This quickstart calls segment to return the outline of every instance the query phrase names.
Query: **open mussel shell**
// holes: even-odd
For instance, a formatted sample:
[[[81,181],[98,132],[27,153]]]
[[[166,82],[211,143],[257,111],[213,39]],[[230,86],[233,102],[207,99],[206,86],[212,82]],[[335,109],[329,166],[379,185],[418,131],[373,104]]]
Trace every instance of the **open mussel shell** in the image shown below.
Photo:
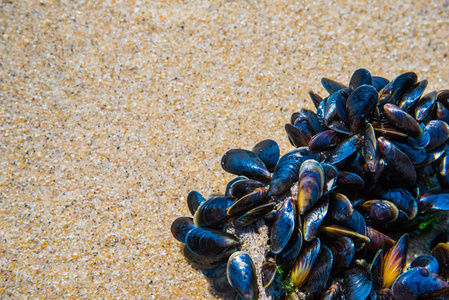
[[[380,224],[392,222],[398,218],[399,212],[398,208],[391,202],[387,200],[371,200],[364,202],[362,206],[360,207],[360,211],[364,217],[367,225]]]
[[[390,122],[391,123],[402,130],[406,134],[416,139],[422,138],[423,133],[422,129],[418,122],[414,119],[415,118],[397,106],[390,103],[384,104],[384,110]]]
[[[406,261],[409,242],[409,238],[408,234],[404,234],[390,250],[385,253],[384,258],[382,273],[382,284],[384,288],[388,288],[392,286],[397,277],[402,273],[405,266]]]
[[[280,253],[288,242],[293,232],[296,225],[296,205],[294,200],[290,197],[284,201],[283,205],[276,215],[274,222],[271,228],[270,243],[271,241],[271,252],[275,254]]]
[[[280,150],[278,145],[275,141],[270,139],[266,139],[256,144],[252,150],[264,163],[267,168],[270,172],[273,172],[280,157]]]
[[[321,247],[321,240],[317,238],[305,246],[302,251],[298,257],[290,274],[291,279],[295,288],[300,288],[306,284],[311,274],[312,269],[320,251]]]
[[[411,269],[411,268],[422,267],[428,270],[429,272],[437,274],[439,269],[439,265],[438,261],[434,256],[430,255],[421,255],[417,257],[410,263],[410,264],[408,268]]]
[[[228,198],[221,196],[213,196],[201,205],[196,211],[194,216],[194,220],[195,226],[200,227],[216,228],[221,226],[229,219],[229,215],[227,213],[228,209],[235,203]]]
[[[185,243],[188,232],[195,227],[193,220],[193,218],[189,217],[179,217],[172,223],[171,227],[171,231],[173,236],[179,241]]]
[[[291,188],[294,182],[298,181],[298,175],[300,167],[303,162],[308,159],[314,159],[318,158],[318,154],[313,153],[309,151],[308,147],[302,147],[291,151],[281,157],[272,176],[272,179],[270,183],[269,192],[270,195],[279,195]]]
[[[190,230],[186,237],[186,245],[191,252],[197,255],[208,257],[216,257],[225,254],[229,254],[228,256],[240,246],[240,242],[238,240],[235,236],[222,231],[211,229],[197,227]]]
[[[257,282],[256,271],[252,260],[250,256],[246,252],[238,251],[231,255],[228,261],[227,270],[227,275],[228,281],[233,288],[243,299],[248,300],[257,300],[259,296],[259,292]]]
[[[260,219],[268,213],[273,210],[273,209],[276,204],[277,203],[271,202],[270,203],[264,204],[254,208],[250,210],[236,220],[235,219],[234,226],[237,228],[248,226],[252,224]]]
[[[449,244],[445,243],[439,243],[433,249],[432,248],[431,255],[435,257],[438,262],[439,266],[439,274],[444,274],[447,278],[449,275]]]
[[[346,300],[353,300],[366,299],[371,292],[373,283],[371,274],[368,270],[363,267],[359,266],[354,267],[349,269],[345,271],[343,282],[344,295]]]
[[[270,178],[270,173],[269,171],[261,159],[254,153],[250,151],[243,149],[232,149],[225,153],[221,161],[221,165],[224,170],[230,173],[237,175],[242,175],[252,179],[266,179]]]
[[[299,171],[298,192],[298,210],[301,215],[310,209],[318,200],[321,196],[323,191],[324,185],[324,171],[320,163],[315,160],[310,159],[303,162],[301,166]]]
[[[397,278],[392,287],[393,296],[395,300],[408,300],[429,299],[433,293],[437,294],[439,291],[443,290],[447,293],[448,283],[437,275],[428,271],[426,268],[418,267],[417,268],[413,268],[405,272]]]

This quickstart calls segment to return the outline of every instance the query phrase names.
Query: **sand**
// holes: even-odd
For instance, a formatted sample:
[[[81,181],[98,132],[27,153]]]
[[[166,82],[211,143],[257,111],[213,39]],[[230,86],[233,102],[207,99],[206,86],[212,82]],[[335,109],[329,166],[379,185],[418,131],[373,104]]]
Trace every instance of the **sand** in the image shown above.
[[[59,299],[63,298],[116,299],[213,299],[206,278],[187,263],[181,252],[181,243],[172,238],[169,228],[175,217],[189,214],[185,200],[189,191],[196,190],[205,195],[224,192],[225,185],[232,177],[220,168],[220,157],[231,148],[251,148],[259,141],[270,137],[278,142],[283,154],[291,149],[283,129],[293,112],[312,105],[306,94],[310,89],[325,95],[319,81],[324,76],[347,82],[354,70],[363,66],[374,74],[392,78],[406,71],[415,71],[421,79],[429,79],[428,91],[449,88],[449,1],[373,1],[368,4],[339,1],[161,1],[98,1],[49,1],[3,1],[0,5],[0,270],[0,299]]]

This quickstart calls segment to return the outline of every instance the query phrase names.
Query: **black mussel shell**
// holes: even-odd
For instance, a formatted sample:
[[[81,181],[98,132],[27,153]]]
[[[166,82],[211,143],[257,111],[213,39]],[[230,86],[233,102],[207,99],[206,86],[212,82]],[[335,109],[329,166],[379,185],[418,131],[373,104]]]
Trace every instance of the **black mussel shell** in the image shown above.
[[[321,132],[312,137],[308,144],[310,151],[317,152],[319,152],[329,150],[334,148],[342,141],[344,136],[342,134],[332,130],[327,130],[322,132]]]
[[[369,122],[365,127],[364,132],[362,152],[362,155],[367,166],[370,172],[376,172],[378,164],[379,158],[379,153],[377,149],[377,142],[375,132],[373,127]]]
[[[406,134],[416,139],[422,138],[423,133],[422,129],[417,121],[412,116],[395,105],[390,103],[384,104],[384,110],[391,123],[402,130]]]
[[[310,276],[307,285],[307,290],[309,294],[317,296],[323,291],[326,286],[330,276],[332,268],[333,262],[333,254],[331,250],[326,246],[322,246],[318,257],[315,262]]]
[[[417,75],[412,72],[408,72],[402,74],[397,77],[383,88],[379,93],[378,105],[383,105],[386,103],[392,103],[398,105],[400,100],[407,91],[416,84],[417,80]]]
[[[308,211],[318,200],[321,196],[323,192],[324,186],[324,172],[323,168],[320,163],[312,159],[310,159],[303,162],[301,166],[299,171],[298,192],[298,212],[302,215]]]
[[[442,145],[448,140],[449,136],[449,127],[447,123],[443,121],[437,120],[432,120],[426,125],[425,130],[429,132],[430,140],[427,146],[426,147],[426,151],[429,151],[437,148]]]
[[[373,283],[371,273],[363,267],[359,266],[354,266],[356,267],[351,268],[346,271],[344,275],[343,286],[345,298],[347,300],[355,300],[366,299],[370,293],[372,288]]]
[[[348,220],[352,218],[353,210],[353,205],[351,201],[344,195],[340,193],[330,195],[329,208],[329,214],[332,219],[338,223],[345,224]]]
[[[396,242],[391,238],[387,235],[373,228],[369,227],[367,227],[367,236],[370,240],[370,242],[366,243],[366,247],[369,252],[372,253],[377,253],[381,248],[384,252],[384,253],[390,249]]]
[[[413,113],[415,107],[422,95],[424,91],[428,84],[428,81],[425,79],[417,83],[412,87],[404,94],[400,103],[399,102],[399,107],[404,111],[408,113]]]
[[[429,272],[437,274],[439,269],[439,266],[438,261],[434,256],[430,255],[421,255],[417,257],[409,264],[409,269],[418,267],[422,267],[428,270]]]
[[[276,204],[277,203],[271,202],[266,204],[253,208],[255,209],[250,210],[236,220],[235,219],[234,226],[237,228],[248,226],[252,224],[260,219],[268,213],[273,210],[273,209]]]
[[[202,203],[206,202],[206,200],[199,192],[195,191],[190,191],[187,197],[187,202],[189,210],[193,216],[198,208]]]
[[[284,271],[284,273],[288,274],[292,268],[302,248],[303,240],[302,231],[296,227],[287,244],[280,253],[277,254],[276,258],[276,262],[279,267]]]
[[[445,106],[439,102],[437,102],[436,105],[436,119],[439,120],[449,123],[449,109]]]
[[[311,274],[311,272],[317,258],[321,248],[321,240],[317,238],[305,246],[302,251],[298,257],[290,274],[290,278],[292,281],[295,288],[300,288],[306,284]]]
[[[195,213],[194,220],[195,226],[200,227],[216,228],[220,227],[229,219],[229,215],[227,213],[228,209],[235,203],[228,198],[221,196],[214,196],[209,199],[200,206]]]
[[[173,236],[179,241],[185,243],[186,237],[189,231],[195,227],[193,220],[193,218],[189,217],[179,217],[172,223],[171,227],[171,231]]]
[[[434,91],[427,94],[420,99],[417,104],[415,108],[415,117],[418,122],[425,122],[429,121],[433,114],[435,106],[435,102],[437,99],[437,93],[438,92]]]
[[[304,216],[303,225],[303,232],[304,240],[308,242],[315,238],[320,226],[327,214],[328,210],[328,194],[327,194],[321,198],[315,206],[310,209]]]
[[[204,269],[212,269],[224,263],[226,263],[229,257],[235,250],[230,250],[214,256],[205,256],[197,254],[191,251],[187,246],[188,245],[184,245],[183,249],[183,253],[187,260],[191,263],[196,267]]]
[[[393,144],[408,156],[410,160],[415,166],[420,164],[424,162],[424,161],[427,157],[427,155],[426,151],[424,147],[419,147],[417,148],[410,145],[409,143],[397,141],[392,141]],[[428,133],[427,136],[429,136]]]
[[[444,274],[445,278],[449,276],[449,244],[447,243],[439,243],[432,249],[431,254],[438,261],[439,269],[440,274]]]
[[[245,252],[240,251],[233,253],[229,259],[227,267],[227,277],[230,284],[238,294],[246,300],[257,300],[259,296],[259,292],[257,282],[256,271],[254,265],[250,256]]]
[[[382,90],[389,82],[389,80],[385,78],[378,76],[372,76],[373,86],[378,92]]]
[[[388,200],[395,204],[399,210],[404,211],[409,217],[409,219],[413,219],[416,215],[418,210],[416,198],[412,196],[410,192],[403,188],[391,188],[393,189],[383,190],[378,193],[382,199]]]
[[[394,296],[396,300],[410,300],[425,299],[426,296],[430,296],[431,294],[440,290],[447,289],[448,283],[436,275],[436,274],[429,272],[426,268],[419,267],[413,268],[405,272],[397,278],[392,287],[393,296]]]
[[[436,190],[431,192],[421,195],[418,202],[419,211],[434,211],[449,210],[449,190]]]
[[[448,243],[449,245],[449,232],[445,231],[446,232],[442,232],[435,237],[432,241],[430,247],[430,249],[432,249],[437,245],[440,243]]]
[[[227,213],[230,216],[236,216],[245,213],[254,208],[264,203],[268,198],[268,190],[264,187],[260,187],[245,195],[235,202],[228,208]]]
[[[346,111],[347,117],[349,121],[349,126],[352,133],[357,133],[365,126],[364,121],[365,117],[372,111],[376,104],[378,99],[378,94],[376,90],[373,86],[364,84],[360,86],[355,90],[350,95],[346,102]]]
[[[270,237],[271,245],[271,253],[277,254],[281,252],[288,242],[294,230],[296,223],[296,205],[294,200],[290,197],[286,200],[285,200],[283,205],[276,215],[274,222],[271,228],[271,233]]]
[[[336,271],[340,270],[341,266],[347,268],[352,261],[354,257],[356,251],[354,242],[348,237],[340,237],[333,241],[331,248],[333,255],[334,261],[333,270]]]
[[[326,78],[322,78],[321,81],[322,86],[327,90],[329,94],[332,94],[342,89],[346,89],[347,87],[343,84],[339,82],[335,81],[331,79]]]
[[[225,153],[221,161],[221,165],[224,170],[230,173],[237,175],[242,175],[252,179],[265,179],[270,178],[270,173],[269,171],[261,159],[254,153],[250,151],[243,149],[232,149]]]
[[[309,151],[308,147],[302,147],[291,151],[281,157],[272,176],[272,178],[269,189],[269,195],[279,195],[291,188],[294,182],[298,180],[298,176],[300,167],[303,162],[308,159],[314,159],[318,158],[318,154],[313,153]]]
[[[232,292],[234,292],[234,290],[229,283],[227,277],[227,264],[223,264],[214,269],[214,271],[212,275],[212,286],[214,287],[215,291],[222,294],[226,294]]]
[[[338,174],[338,170],[334,165],[326,163],[322,163],[321,165],[322,165],[324,172],[325,183],[324,190],[323,192],[326,193],[335,188],[335,185],[337,180]]]
[[[303,147],[308,145],[310,140],[310,137],[308,136],[302,131],[293,125],[286,123],[284,127],[289,139],[290,143],[295,147]]]
[[[360,145],[361,138],[357,135],[355,135],[347,139],[338,145],[334,150],[330,151],[329,155],[326,159],[325,162],[332,164],[333,164],[338,167],[344,164],[344,163],[348,157],[349,157],[357,151]]]
[[[269,261],[265,261],[262,265],[261,270],[262,284],[263,288],[266,288],[272,284],[274,279],[276,275],[276,270],[277,266],[276,263]]]
[[[267,168],[270,172],[273,172],[280,157],[280,150],[278,145],[275,141],[270,139],[266,139],[256,144],[252,150],[264,163]]]
[[[373,79],[370,72],[368,70],[364,69],[357,69],[353,74],[350,80],[349,85],[349,93],[351,93],[355,90],[362,85],[366,84],[367,85],[373,85]]]
[[[323,98],[314,92],[313,91],[309,91],[309,96],[314,104],[315,108],[318,108],[323,99]]]
[[[378,137],[378,146],[383,158],[394,177],[398,182],[406,186],[412,186],[416,181],[416,172],[414,167],[408,156],[397,147],[389,141],[382,137]]]
[[[189,250],[193,253],[197,255],[205,257],[212,258],[219,256],[228,254],[228,256],[233,252],[240,246],[240,242],[238,240],[235,236],[222,231],[211,229],[196,227],[191,230],[187,235],[186,240],[186,244]]]
[[[364,217],[367,225],[380,224],[388,223],[396,220],[399,214],[398,208],[391,202],[387,200],[379,200],[371,200],[364,202],[360,209],[360,211]]]
[[[342,293],[343,295],[343,290],[342,285],[340,281],[334,281],[326,290],[322,292],[320,300],[336,300],[341,299]]]
[[[364,188],[365,184],[363,179],[358,175],[354,173],[346,171],[340,171],[338,175],[337,182],[337,186],[343,188],[348,188],[352,190],[359,190]]]
[[[238,180],[233,182],[229,187],[227,191],[227,197],[235,199],[239,199],[244,196],[252,192],[258,188],[260,188],[264,186],[260,181],[245,178],[245,179]]]
[[[243,180],[248,180],[248,178],[244,176],[238,176],[228,182],[226,186],[225,197],[230,198],[239,198],[241,197],[233,196],[232,197],[231,191],[232,193],[231,188],[232,186],[235,182]],[[241,196],[247,193],[245,191],[245,193],[241,195]]]

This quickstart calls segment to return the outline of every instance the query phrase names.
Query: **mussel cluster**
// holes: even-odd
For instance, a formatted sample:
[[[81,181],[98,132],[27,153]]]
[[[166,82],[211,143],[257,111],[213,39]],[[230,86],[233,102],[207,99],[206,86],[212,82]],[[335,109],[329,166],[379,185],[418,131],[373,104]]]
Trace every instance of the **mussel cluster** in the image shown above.
[[[294,149],[281,157],[278,144],[270,139],[260,142],[251,150],[233,149],[224,154],[221,163],[224,170],[238,176],[227,184],[225,194],[212,196],[207,200],[197,191],[190,192],[186,202],[193,217],[180,217],[173,222],[171,230],[175,238],[184,243],[184,256],[195,266],[203,270],[218,293],[235,295],[236,299],[258,299],[260,293],[257,277],[259,273],[265,293],[274,299],[344,299],[348,300],[379,299],[411,300],[416,299],[449,299],[449,234],[443,233],[435,240],[430,254],[419,256],[406,266],[410,235],[414,234],[416,228],[423,229],[434,221],[440,212],[449,210],[449,90],[435,91],[423,95],[428,80],[418,81],[417,75],[412,72],[401,74],[391,82],[364,69],[357,69],[347,85],[325,78],[320,81],[329,94],[325,99],[313,92],[309,93],[317,112],[304,108],[293,114],[285,130]],[[269,226],[269,236],[266,254],[261,269],[257,272],[249,254],[241,249],[241,242],[234,233],[247,228],[254,229],[263,225]]]

